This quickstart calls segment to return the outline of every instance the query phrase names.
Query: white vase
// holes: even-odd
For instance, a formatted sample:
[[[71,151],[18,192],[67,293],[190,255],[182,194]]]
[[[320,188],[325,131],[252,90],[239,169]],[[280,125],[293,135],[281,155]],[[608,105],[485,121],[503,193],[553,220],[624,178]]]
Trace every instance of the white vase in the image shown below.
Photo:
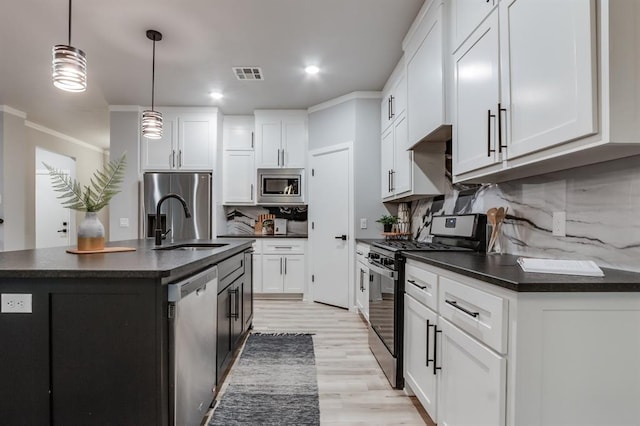
[[[83,251],[101,250],[104,249],[105,241],[105,230],[103,225],[99,220],[96,212],[86,212],[85,217],[79,225],[77,233],[78,246],[78,250]]]

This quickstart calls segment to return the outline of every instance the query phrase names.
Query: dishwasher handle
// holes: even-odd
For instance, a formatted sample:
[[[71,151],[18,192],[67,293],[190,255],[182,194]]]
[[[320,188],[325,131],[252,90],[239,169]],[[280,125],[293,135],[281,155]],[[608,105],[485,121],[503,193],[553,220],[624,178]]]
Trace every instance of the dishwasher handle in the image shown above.
[[[177,302],[184,298],[190,294],[195,292],[197,296],[202,295],[207,289],[207,283],[217,279],[218,275],[217,266],[213,266],[182,281],[174,283],[168,285],[168,302]]]

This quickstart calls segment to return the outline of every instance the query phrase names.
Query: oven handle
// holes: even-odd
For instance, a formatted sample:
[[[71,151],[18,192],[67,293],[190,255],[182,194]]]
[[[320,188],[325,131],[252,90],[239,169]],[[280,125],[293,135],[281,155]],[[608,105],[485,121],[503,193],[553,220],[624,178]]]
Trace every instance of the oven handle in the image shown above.
[[[389,270],[378,266],[370,260],[369,261],[369,269],[379,274],[392,279],[392,280],[396,280],[397,279],[397,275],[395,271]]]

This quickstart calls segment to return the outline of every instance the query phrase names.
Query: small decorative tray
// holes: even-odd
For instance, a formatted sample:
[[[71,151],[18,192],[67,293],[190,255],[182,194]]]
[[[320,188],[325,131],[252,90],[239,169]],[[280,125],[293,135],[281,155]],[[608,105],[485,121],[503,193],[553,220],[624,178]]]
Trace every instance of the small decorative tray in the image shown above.
[[[408,232],[383,232],[382,234],[387,240],[400,239],[410,239],[412,233]]]

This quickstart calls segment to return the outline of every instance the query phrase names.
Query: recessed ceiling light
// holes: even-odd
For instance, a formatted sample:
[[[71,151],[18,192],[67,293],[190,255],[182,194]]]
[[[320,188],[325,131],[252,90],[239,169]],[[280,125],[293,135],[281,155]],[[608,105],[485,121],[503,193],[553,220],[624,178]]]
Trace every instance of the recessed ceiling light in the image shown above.
[[[306,73],[311,75],[316,74],[319,72],[319,68],[318,67],[314,65],[310,65],[305,68],[305,71]]]
[[[222,93],[218,92],[211,92],[210,95],[212,98],[218,100],[223,98],[225,96]]]

